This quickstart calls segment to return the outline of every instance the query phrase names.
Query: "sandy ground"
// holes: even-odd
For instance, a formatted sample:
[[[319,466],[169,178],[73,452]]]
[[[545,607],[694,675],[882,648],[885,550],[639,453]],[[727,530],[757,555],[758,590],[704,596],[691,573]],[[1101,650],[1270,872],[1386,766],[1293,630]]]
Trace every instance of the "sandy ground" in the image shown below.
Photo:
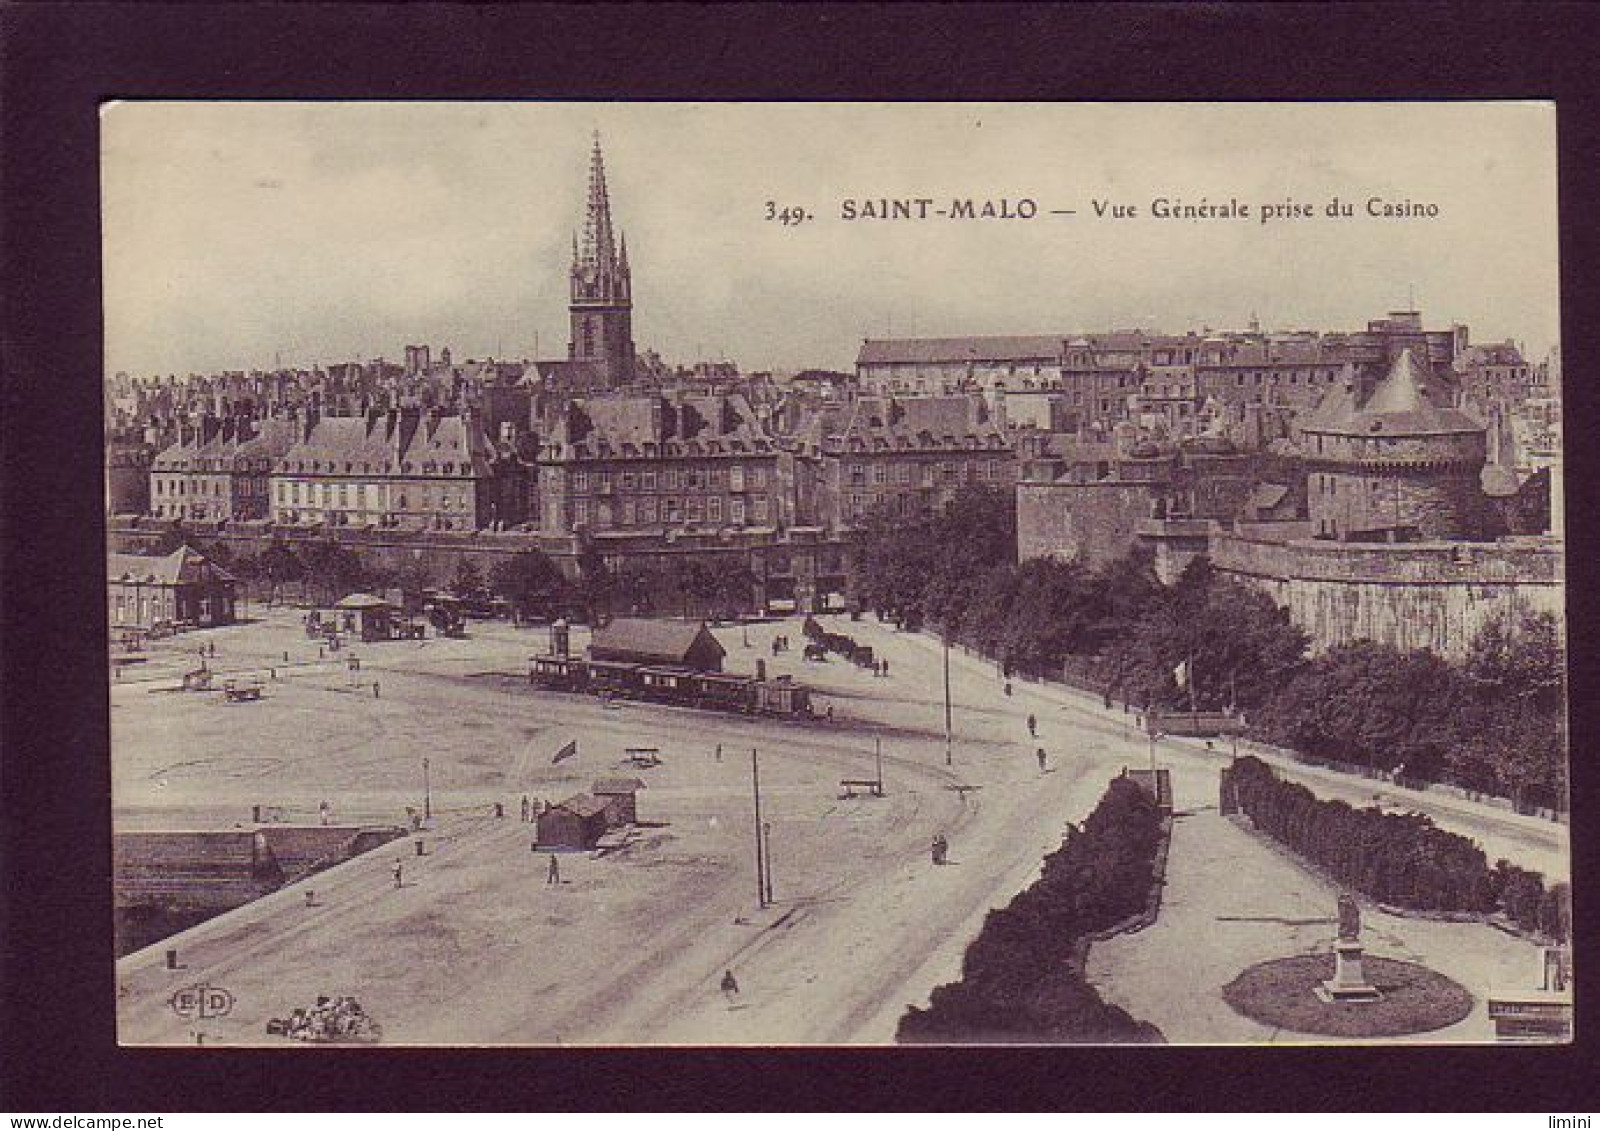
[[[1065,822],[1083,819],[1121,766],[1147,764],[1148,748],[1119,715],[1063,690],[1018,684],[1009,699],[989,663],[953,654],[954,765],[945,765],[940,647],[865,621],[837,624],[891,660],[888,680],[840,662],[803,663],[799,620],[721,630],[730,670],[792,673],[815,688],[834,721],[794,725],[638,703],[606,708],[586,697],[536,691],[525,682],[527,656],[545,648],[544,631],[475,623],[470,639],[355,646],[362,671],[348,671],[347,652],[320,658],[292,612],[272,611],[255,622],[163,642],[112,685],[115,811],[118,828],[223,828],[249,820],[251,805],[279,806],[304,821],[327,799],[338,821],[397,821],[421,800],[424,756],[436,820],[422,858],[404,841],[216,919],[118,964],[120,1037],[126,1043],[191,1043],[197,1026],[210,1044],[270,1043],[264,1021],[325,994],[353,993],[383,1024],[387,1043],[690,1044],[889,1042],[903,1009],[959,973],[960,957],[987,912],[1030,883]],[[522,794],[557,800],[619,771],[645,778],[638,843],[609,857],[562,856],[562,884],[546,885],[547,856],[531,852],[532,829],[515,819]],[[263,702],[225,705],[220,695],[169,691],[201,640],[217,642],[213,668],[266,680]],[[1564,854],[1564,834],[1507,814],[1440,810],[1440,823],[1479,829],[1527,857]],[[1214,804],[1219,754],[1168,741],[1158,756],[1176,769],[1185,797]],[[757,907],[750,749],[759,749],[764,818],[771,823],[775,906]],[[1107,960],[1108,997],[1147,984],[1176,1003],[1187,995],[1185,969]],[[167,1007],[172,990],[200,980],[227,987],[237,1000],[230,1015],[196,1024]],[[873,776],[875,740],[881,741],[887,797],[840,800],[839,779]],[[664,765],[636,772],[619,761],[627,745],[661,747]],[[1304,779],[1320,792],[1370,796],[1373,783]],[[951,840],[951,867],[931,868],[926,845],[941,830]],[[1221,1018],[1210,1036],[1178,1039],[1262,1039]],[[576,737],[579,757],[551,765],[554,750]],[[768,645],[782,631],[796,649],[774,659]],[[178,946],[185,970],[163,969],[165,947]],[[717,987],[729,969],[741,988],[730,1002]],[[1037,743],[1023,725],[1030,710],[1041,719]],[[1039,773],[1034,746],[1048,749],[1050,770]],[[404,887],[395,889],[389,868],[404,862]],[[1303,884],[1324,915],[1332,900]],[[1240,875],[1226,860],[1219,856],[1222,883]],[[504,821],[484,815],[495,800],[506,805]]]

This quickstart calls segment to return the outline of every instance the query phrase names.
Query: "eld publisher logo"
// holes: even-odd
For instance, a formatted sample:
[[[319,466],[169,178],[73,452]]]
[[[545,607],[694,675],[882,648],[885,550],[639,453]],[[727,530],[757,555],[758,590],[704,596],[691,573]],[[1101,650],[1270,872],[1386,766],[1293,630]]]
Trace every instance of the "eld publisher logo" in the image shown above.
[[[197,1020],[221,1017],[229,1013],[234,1005],[234,996],[225,988],[204,983],[199,983],[176,990],[169,1000],[170,1006],[177,1015],[188,1020]]]

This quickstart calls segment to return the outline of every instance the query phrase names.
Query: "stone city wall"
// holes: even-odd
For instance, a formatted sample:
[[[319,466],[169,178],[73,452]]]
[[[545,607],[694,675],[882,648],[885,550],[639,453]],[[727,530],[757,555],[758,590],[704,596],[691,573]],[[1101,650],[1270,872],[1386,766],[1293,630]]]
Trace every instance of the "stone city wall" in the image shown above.
[[[1365,638],[1400,649],[1426,648],[1450,659],[1463,659],[1474,636],[1489,619],[1512,610],[1541,611],[1564,617],[1564,574],[1561,544],[1547,540],[1486,544],[1367,545],[1303,542],[1271,545],[1221,533],[1212,540],[1212,564],[1220,571],[1267,593],[1311,636],[1313,653]]]

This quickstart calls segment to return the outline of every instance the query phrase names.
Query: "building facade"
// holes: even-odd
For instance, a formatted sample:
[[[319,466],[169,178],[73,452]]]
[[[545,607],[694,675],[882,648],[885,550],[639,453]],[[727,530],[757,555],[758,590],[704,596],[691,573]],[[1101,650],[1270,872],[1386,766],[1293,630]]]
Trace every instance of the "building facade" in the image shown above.
[[[207,627],[232,623],[235,619],[236,579],[195,550],[186,545],[165,556],[112,553],[108,555],[108,617],[113,629],[147,629],[161,625],[190,625]]]
[[[515,505],[522,488],[496,481],[498,474],[516,479],[517,467],[500,458],[472,414],[444,415],[435,410],[407,409],[368,412],[365,416],[307,418],[299,438],[276,464],[271,477],[271,520],[278,524],[357,526],[411,530],[473,531],[501,518],[500,508]]]

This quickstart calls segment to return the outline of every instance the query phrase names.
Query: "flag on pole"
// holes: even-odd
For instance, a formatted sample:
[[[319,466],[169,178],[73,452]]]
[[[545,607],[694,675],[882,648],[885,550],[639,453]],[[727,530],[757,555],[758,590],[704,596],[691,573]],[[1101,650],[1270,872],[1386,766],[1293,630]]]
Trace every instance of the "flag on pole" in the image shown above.
[[[1187,688],[1190,674],[1190,661],[1186,659],[1178,664],[1173,670],[1173,678],[1176,684],[1180,689]]]
[[[551,764],[556,764],[567,758],[574,757],[577,752],[577,744],[576,740],[572,740],[558,750],[554,756]]]

